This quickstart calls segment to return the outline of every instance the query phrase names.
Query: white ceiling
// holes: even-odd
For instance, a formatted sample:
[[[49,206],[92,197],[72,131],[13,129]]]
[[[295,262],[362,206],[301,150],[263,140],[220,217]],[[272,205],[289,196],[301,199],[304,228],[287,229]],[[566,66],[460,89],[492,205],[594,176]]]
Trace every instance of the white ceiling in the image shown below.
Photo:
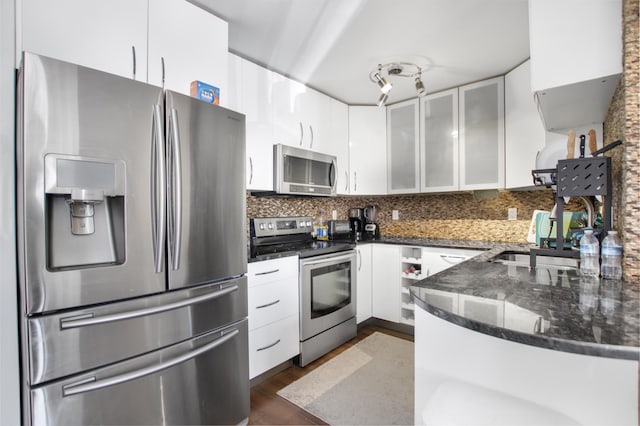
[[[228,22],[230,51],[270,69],[290,77],[348,104],[374,105],[380,93],[378,87],[369,80],[369,73],[380,63],[400,61],[413,62],[425,68],[423,79],[428,93],[504,74],[529,57],[528,18],[528,0],[231,0],[189,0]],[[412,78],[392,77],[393,89],[390,94],[388,104],[416,96]]]

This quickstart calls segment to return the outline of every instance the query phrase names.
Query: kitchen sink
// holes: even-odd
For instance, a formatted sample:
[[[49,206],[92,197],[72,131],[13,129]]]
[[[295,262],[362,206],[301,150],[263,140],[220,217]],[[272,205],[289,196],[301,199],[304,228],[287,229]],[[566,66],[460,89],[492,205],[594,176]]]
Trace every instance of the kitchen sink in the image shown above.
[[[539,267],[563,270],[577,270],[579,267],[579,260],[576,258],[571,258],[536,255],[536,265]],[[504,251],[487,260],[488,262],[530,267],[530,254],[526,252],[510,251]]]

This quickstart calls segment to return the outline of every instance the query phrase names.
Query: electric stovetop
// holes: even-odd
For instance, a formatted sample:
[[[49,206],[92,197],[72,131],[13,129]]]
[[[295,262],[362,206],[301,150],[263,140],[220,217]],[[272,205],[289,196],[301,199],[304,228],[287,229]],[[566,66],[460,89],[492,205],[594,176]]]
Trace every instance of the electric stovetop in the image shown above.
[[[279,254],[285,254],[298,255],[303,258],[346,251],[355,248],[355,243],[346,235],[343,240],[318,241],[313,238],[313,226],[311,217],[295,216],[297,217],[257,218],[250,219],[250,258],[254,259],[263,256]]]

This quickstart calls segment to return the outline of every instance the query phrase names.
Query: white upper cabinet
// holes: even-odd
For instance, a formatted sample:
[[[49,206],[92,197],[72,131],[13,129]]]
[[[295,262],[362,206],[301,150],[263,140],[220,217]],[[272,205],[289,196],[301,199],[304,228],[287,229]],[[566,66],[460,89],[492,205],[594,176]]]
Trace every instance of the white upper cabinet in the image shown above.
[[[273,191],[273,124],[274,118],[273,95],[274,82],[280,81],[282,77],[268,70],[249,61],[242,59],[242,111],[246,117],[246,151],[247,161],[246,170],[247,174],[246,185],[247,189]]]
[[[86,0],[22,0],[17,2],[17,25],[16,44],[17,64],[19,64],[21,51],[27,51],[134,79],[134,66],[136,80],[146,81],[147,75],[147,0],[118,0],[108,1]]]
[[[345,195],[349,194],[349,147],[348,143],[349,133],[349,120],[348,105],[335,99],[330,99],[330,109],[331,115],[329,123],[330,125],[330,132],[324,148],[325,153],[337,156],[337,195]]]
[[[535,167],[537,152],[545,146],[545,131],[539,116],[537,110],[530,87],[530,61],[526,61],[505,76],[505,165],[506,169],[505,176],[505,185],[506,189],[533,186],[533,181],[531,172]]]
[[[349,106],[349,186],[351,195],[386,195],[387,181],[386,122],[386,109],[375,106]]]
[[[218,87],[220,91],[220,104],[224,106],[227,84],[228,27],[226,22],[206,11],[184,0],[153,0],[149,2],[148,82],[162,87],[164,77],[164,88],[189,95],[191,82],[197,80]]]
[[[419,127],[419,106],[417,98],[387,107],[387,140],[388,194],[412,193],[419,192],[420,184]]]
[[[504,77],[498,77],[459,87],[459,136],[460,158],[460,190],[500,189],[504,187]]]
[[[425,96],[420,101],[420,122],[421,192],[457,191],[459,187],[458,165],[458,88],[449,90]]]
[[[323,148],[330,136],[330,98],[296,81],[283,77],[274,84],[274,143],[280,143],[321,152],[326,152]]]
[[[60,0],[55,2],[42,0],[21,0],[18,7],[18,21],[17,54],[24,50],[161,86],[163,77],[162,58],[164,62],[165,88],[189,95],[191,81],[199,80],[220,88],[221,105],[226,105],[225,92],[227,85],[227,23],[184,0],[115,0],[106,2],[94,0]]]
[[[554,131],[603,122],[612,97],[622,72],[622,0],[529,0],[529,20],[531,67],[531,89],[536,95],[545,128]]]

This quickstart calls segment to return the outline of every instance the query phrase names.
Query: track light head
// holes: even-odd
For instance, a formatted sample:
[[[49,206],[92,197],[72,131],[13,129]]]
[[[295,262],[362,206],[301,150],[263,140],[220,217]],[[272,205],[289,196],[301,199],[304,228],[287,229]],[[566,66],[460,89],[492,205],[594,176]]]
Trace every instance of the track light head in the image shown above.
[[[384,94],[388,94],[392,87],[392,86],[385,78],[381,76],[379,72],[378,72],[373,75],[373,76],[375,80],[379,86],[382,93]]]
[[[377,104],[380,107],[385,106],[386,102],[388,99],[388,93],[382,93],[379,98]]]

